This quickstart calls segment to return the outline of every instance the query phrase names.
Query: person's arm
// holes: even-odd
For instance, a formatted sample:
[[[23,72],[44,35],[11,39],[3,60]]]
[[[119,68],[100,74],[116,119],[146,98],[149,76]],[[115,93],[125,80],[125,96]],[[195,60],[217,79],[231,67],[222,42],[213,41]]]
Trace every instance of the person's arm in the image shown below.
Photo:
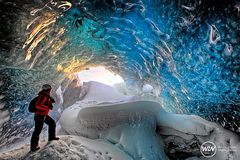
[[[36,108],[42,110],[49,109],[49,107],[43,104],[47,101],[47,98],[44,96],[39,96],[39,98],[36,104]]]

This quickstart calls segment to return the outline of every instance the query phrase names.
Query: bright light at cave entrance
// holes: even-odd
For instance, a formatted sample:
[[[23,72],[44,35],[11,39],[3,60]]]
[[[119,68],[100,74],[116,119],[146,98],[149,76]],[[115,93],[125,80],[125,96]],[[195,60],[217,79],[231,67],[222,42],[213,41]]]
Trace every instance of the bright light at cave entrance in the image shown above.
[[[123,83],[124,83],[124,81],[121,76],[120,76],[116,74],[111,72],[103,67],[91,67],[87,70],[85,70],[78,73],[78,77],[81,81],[82,82],[95,81],[103,83],[109,85],[113,86],[114,84]]]

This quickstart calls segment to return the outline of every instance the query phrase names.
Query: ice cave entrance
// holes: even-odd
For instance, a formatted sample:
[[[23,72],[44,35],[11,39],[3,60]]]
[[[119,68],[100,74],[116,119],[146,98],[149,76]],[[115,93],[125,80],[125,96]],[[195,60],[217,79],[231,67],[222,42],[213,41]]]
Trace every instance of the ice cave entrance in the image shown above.
[[[82,84],[84,82],[95,81],[112,86],[117,85],[115,84],[120,84],[124,83],[124,82],[123,78],[119,75],[108,70],[105,67],[101,66],[97,66],[99,67],[89,67],[89,68],[78,73],[77,74],[78,77],[81,81]]]

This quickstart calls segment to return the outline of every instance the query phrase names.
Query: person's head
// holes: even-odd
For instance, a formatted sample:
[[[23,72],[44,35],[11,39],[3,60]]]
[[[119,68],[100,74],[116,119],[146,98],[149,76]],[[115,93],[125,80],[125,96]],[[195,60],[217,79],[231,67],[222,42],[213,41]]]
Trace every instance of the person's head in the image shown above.
[[[51,85],[47,84],[45,84],[42,86],[42,90],[49,92],[51,91]]]

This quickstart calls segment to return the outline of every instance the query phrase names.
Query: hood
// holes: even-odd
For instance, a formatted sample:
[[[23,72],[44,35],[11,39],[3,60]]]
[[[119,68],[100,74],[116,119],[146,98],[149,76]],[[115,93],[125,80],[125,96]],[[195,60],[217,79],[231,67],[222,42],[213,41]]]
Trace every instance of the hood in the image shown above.
[[[41,95],[49,96],[51,95],[47,92],[43,90],[42,90],[38,93],[39,97]]]

